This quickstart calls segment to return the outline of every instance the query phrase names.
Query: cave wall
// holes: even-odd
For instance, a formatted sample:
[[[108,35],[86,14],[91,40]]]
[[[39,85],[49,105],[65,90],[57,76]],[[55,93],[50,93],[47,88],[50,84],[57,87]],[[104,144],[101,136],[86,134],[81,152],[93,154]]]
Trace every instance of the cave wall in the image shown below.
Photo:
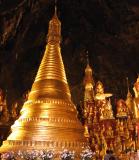
[[[92,66],[95,80],[101,80],[104,84],[106,91],[113,93],[115,98],[125,98],[127,90],[126,83],[126,77],[129,77],[130,88],[131,90],[139,72],[139,2],[135,0],[87,0],[60,0],[57,1],[58,15],[62,23],[62,40],[61,44],[62,50],[62,54],[66,70],[67,76],[69,82],[74,102],[78,104],[83,96],[83,87],[82,83],[86,64],[86,52],[88,51],[91,66]],[[11,0],[13,1],[5,0],[0,0],[0,87],[4,90],[8,100],[9,106],[16,100],[19,100],[22,96],[24,92],[31,88],[35,76],[45,48],[46,40],[46,36],[48,29],[48,23],[52,16],[54,11],[54,0]]]

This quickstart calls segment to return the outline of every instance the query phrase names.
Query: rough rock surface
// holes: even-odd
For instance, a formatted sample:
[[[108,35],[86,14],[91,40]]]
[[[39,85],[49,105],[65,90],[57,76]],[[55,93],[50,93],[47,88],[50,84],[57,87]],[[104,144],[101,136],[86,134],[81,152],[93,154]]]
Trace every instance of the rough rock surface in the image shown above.
[[[58,15],[62,23],[62,53],[69,83],[70,83],[72,93],[75,103],[79,103],[82,97],[81,94],[83,90],[82,81],[83,81],[84,71],[86,64],[86,51],[88,51],[90,62],[94,72],[94,80],[101,80],[104,84],[105,90],[113,93],[115,97],[120,97],[125,98],[127,90],[126,85],[126,77],[129,77],[130,86],[131,90],[137,77],[137,73],[139,73],[139,0],[61,0],[57,1]],[[48,29],[48,23],[54,12],[54,0],[0,0],[0,87],[5,90],[8,99],[9,105],[21,97],[24,92],[31,88],[35,76],[43,54],[45,48],[46,36]]]

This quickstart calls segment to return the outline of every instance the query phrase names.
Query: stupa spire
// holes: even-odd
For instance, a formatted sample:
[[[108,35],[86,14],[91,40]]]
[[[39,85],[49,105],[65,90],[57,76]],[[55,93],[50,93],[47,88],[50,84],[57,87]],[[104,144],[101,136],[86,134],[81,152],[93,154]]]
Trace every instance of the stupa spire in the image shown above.
[[[57,16],[57,0],[55,0],[55,11],[54,14],[56,18]]]
[[[85,85],[89,83],[91,83],[93,88],[94,82],[92,75],[92,68],[90,66],[88,54],[88,50],[86,56],[86,57],[87,61],[86,59],[87,63],[86,68],[85,67],[85,72],[84,83]]]
[[[37,97],[44,98],[42,97],[48,98],[46,97],[57,98],[65,98],[70,99],[71,95],[70,94],[69,87],[68,85],[66,76],[64,66],[61,55],[60,40],[61,42],[61,23],[58,18],[56,12],[57,10],[55,5],[55,11],[54,15],[50,21],[49,23],[49,27],[48,31],[47,40],[48,44],[47,44],[45,52],[41,63],[31,91],[29,95],[29,99],[33,99]],[[40,91],[41,89],[41,93]]]
[[[127,85],[127,98],[130,97],[132,97],[131,92],[130,94],[129,83],[128,77],[126,77]]]
[[[85,75],[84,80],[85,90],[84,101],[92,101],[94,98],[94,91],[93,90],[94,86],[94,82],[92,74],[92,68],[91,68],[89,63],[88,50],[86,56],[87,60],[87,64],[85,70]]]
[[[61,54],[60,42],[61,38],[61,24],[58,18],[55,9],[55,13],[51,20],[50,19],[47,39],[47,43],[44,55],[41,62],[40,66],[31,90],[29,94],[28,100],[25,102],[21,111],[21,115],[18,120],[16,120],[14,124],[11,128],[12,133],[9,136],[0,149],[1,152],[8,151],[29,150],[36,149],[40,150],[43,149],[50,150],[54,150],[58,156],[59,152],[65,148],[69,150],[73,150],[79,155],[83,148],[88,146],[84,136],[84,129],[82,125],[79,121],[77,117],[77,113],[75,105],[72,103],[70,94],[69,87],[66,76],[63,62]],[[78,155],[76,159],[80,159]],[[58,159],[56,156],[56,160]]]
[[[87,65],[91,64],[89,62],[88,50],[86,54],[87,61]]]

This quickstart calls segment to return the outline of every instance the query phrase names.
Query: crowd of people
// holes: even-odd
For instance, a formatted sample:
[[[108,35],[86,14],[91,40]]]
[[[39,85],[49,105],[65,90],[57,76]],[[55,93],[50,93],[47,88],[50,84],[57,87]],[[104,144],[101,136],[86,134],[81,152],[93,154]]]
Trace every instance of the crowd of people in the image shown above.
[[[105,156],[104,155],[104,160],[139,160],[139,150],[136,151],[138,152],[134,152],[132,151],[133,152],[128,152],[122,155],[120,156],[122,157],[117,157],[113,152],[112,150],[107,150]]]

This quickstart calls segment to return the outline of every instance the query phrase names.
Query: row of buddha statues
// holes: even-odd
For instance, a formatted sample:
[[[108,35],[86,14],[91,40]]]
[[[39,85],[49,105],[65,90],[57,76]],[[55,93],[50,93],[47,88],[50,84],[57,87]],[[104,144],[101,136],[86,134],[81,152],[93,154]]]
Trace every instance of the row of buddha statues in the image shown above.
[[[128,89],[127,97],[124,101],[124,99],[118,99],[116,102],[115,106],[112,106],[111,101],[112,94],[110,93],[105,93],[103,84],[99,80],[95,85],[92,75],[92,69],[88,63],[85,70],[84,87],[85,85],[84,97],[83,112],[83,116],[84,122],[83,122],[85,130],[84,131],[84,135],[89,142],[92,149],[96,152],[98,156],[103,157],[105,154],[107,149],[112,150],[120,157],[124,153],[129,150],[137,150],[139,146],[138,142],[139,110],[139,78],[138,76],[137,80],[134,85],[133,89],[135,93],[135,96],[132,96],[129,90],[129,86]]]

